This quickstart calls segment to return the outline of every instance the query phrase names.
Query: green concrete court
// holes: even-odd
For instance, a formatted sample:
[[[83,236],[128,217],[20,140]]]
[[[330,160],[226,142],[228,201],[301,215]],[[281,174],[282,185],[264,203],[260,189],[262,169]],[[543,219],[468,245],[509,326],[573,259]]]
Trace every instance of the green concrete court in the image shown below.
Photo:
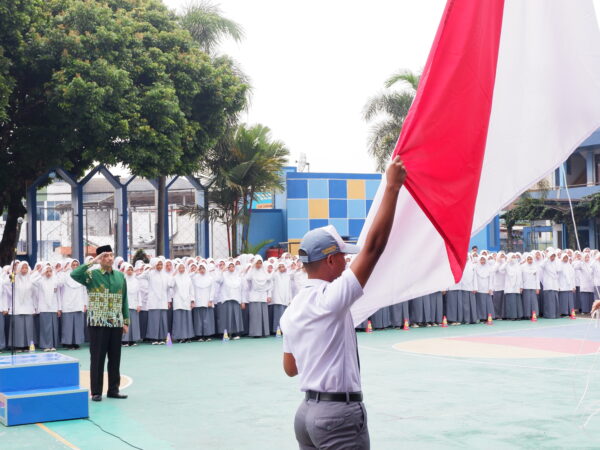
[[[600,342],[600,332],[590,320],[541,320],[537,322],[495,322],[493,326],[479,325],[438,328],[375,331],[371,334],[359,333],[363,383],[373,449],[422,448],[487,448],[594,447],[599,445],[600,409],[600,362],[596,357]],[[281,340],[274,338],[220,342],[180,344],[172,347],[144,345],[123,349],[122,373],[132,378],[133,383],[123,391],[131,397],[127,400],[105,400],[90,404],[91,418],[105,429],[144,449],[296,449],[292,424],[295,410],[301,398],[296,379],[286,378],[281,369]],[[0,426],[0,447],[4,449],[39,448],[125,449],[130,447],[84,420],[46,423],[51,433],[36,425],[7,428]],[[88,369],[88,354],[86,348],[66,353],[80,358],[83,371]],[[490,345],[492,357],[464,356],[481,350],[481,345]],[[589,388],[580,408],[575,410],[589,377]],[[433,343],[424,351],[423,341]]]

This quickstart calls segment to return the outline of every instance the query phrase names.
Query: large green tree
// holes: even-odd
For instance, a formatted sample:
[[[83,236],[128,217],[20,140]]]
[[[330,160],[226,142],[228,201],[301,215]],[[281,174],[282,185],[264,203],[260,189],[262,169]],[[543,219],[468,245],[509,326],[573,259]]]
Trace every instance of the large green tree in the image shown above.
[[[389,77],[385,83],[386,90],[369,99],[364,108],[363,115],[366,121],[372,123],[369,139],[369,154],[375,159],[377,170],[383,171],[388,163],[411,105],[414,99],[421,76],[408,70],[402,70]],[[391,89],[394,87],[400,87],[400,89]]]
[[[0,137],[0,209],[9,213],[0,248],[0,261],[6,263],[16,239],[16,218],[24,213],[22,202],[27,186],[53,166],[65,167],[79,176],[94,163],[123,164],[136,174],[149,177],[194,172],[206,153],[224,133],[231,117],[244,107],[247,87],[226,61],[210,58],[179,22],[175,14],[167,10],[159,0],[12,0],[0,7]],[[2,106],[2,92],[6,92],[6,106]]]

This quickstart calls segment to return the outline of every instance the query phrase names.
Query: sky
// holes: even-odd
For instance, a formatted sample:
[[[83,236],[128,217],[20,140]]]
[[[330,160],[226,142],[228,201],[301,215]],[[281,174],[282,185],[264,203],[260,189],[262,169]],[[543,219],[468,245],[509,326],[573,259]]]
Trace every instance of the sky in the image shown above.
[[[250,124],[260,123],[269,127],[274,138],[283,141],[290,151],[291,166],[304,152],[312,172],[374,172],[375,161],[368,155],[367,146],[370,125],[362,119],[363,108],[369,98],[382,91],[384,81],[392,74],[402,68],[420,72],[424,67],[446,0],[371,0],[367,1],[313,0],[294,2],[283,0],[214,0],[225,16],[239,23],[246,33],[243,42],[225,41],[219,51],[233,57],[250,77],[253,90],[250,108],[241,120]],[[170,9],[177,9],[187,4],[189,0],[162,0]]]
[[[382,91],[384,81],[393,73],[405,68],[419,73],[423,69],[445,5],[446,0],[305,0],[301,2],[285,0],[213,0],[221,9],[224,16],[238,22],[246,32],[243,42],[225,41],[219,51],[233,57],[250,78],[253,91],[250,108],[241,120],[250,124],[260,123],[271,128],[273,138],[283,141],[290,151],[290,162],[293,166],[303,152],[313,172],[373,172],[376,166],[367,149],[370,125],[362,119],[362,111],[369,98]],[[169,8],[179,10],[190,0],[162,0]],[[598,13],[600,0],[594,0]]]

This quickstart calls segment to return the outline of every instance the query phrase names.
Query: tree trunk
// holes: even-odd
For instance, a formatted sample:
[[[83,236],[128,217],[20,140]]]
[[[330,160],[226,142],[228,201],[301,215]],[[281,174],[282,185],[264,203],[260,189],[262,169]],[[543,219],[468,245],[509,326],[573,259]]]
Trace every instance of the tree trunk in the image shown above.
[[[249,242],[249,233],[250,223],[252,212],[252,205],[254,193],[252,189],[249,195],[249,208],[248,206],[248,202],[246,203],[247,209],[247,213],[245,219],[244,225],[243,244],[244,248],[248,248]]]
[[[507,226],[507,251],[512,251],[513,245],[513,232],[512,234],[513,229],[512,226]]]
[[[166,176],[158,176],[157,203],[157,215],[155,247],[156,256],[164,255],[165,244],[167,237],[164,232],[165,226],[165,217],[164,213],[166,200],[165,196]],[[168,258],[168,254],[163,256]]]
[[[239,204],[237,199],[234,203],[233,208],[232,220],[231,231],[232,238],[231,239],[231,256],[237,256],[238,248],[238,237],[237,228],[239,218],[238,211],[238,206]]]
[[[10,264],[13,258],[18,239],[17,230],[18,218],[24,216],[27,211],[22,202],[22,195],[13,192],[8,203],[7,214],[7,218],[2,239],[0,242],[0,265],[4,266]]]

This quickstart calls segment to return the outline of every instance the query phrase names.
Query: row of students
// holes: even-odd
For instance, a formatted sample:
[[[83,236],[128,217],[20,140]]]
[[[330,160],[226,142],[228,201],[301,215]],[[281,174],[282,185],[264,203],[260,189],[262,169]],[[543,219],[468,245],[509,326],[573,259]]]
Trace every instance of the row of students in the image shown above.
[[[221,260],[186,258],[173,261],[162,258],[154,258],[146,265],[139,261],[135,267],[118,258],[113,269],[123,271],[126,278],[130,311],[130,324],[128,332],[123,337],[123,344],[127,346],[145,340],[157,345],[165,343],[168,332],[176,342],[189,342],[193,340],[209,340],[212,336],[227,332],[236,340],[242,335],[258,337],[274,334],[279,326],[279,319],[295,293],[307,277],[300,264],[287,254],[279,260],[271,259],[264,264],[260,256],[242,255],[237,259]],[[47,351],[54,351],[57,347],[78,348],[87,339],[86,312],[88,300],[86,290],[69,276],[70,272],[80,264],[75,259],[61,263],[37,263],[32,271],[26,262],[15,263],[16,276],[14,310],[10,277],[13,266],[6,266],[0,275],[0,331],[0,350],[12,345],[13,330],[6,330],[8,323],[6,316],[14,312],[14,329],[15,345],[21,352],[32,344]]]
[[[379,310],[370,319],[374,328],[402,327],[406,319],[414,327],[440,325],[445,315],[450,324],[479,323],[486,321],[489,316],[496,320],[516,320],[529,319],[534,315],[549,318],[565,317],[575,311],[590,313],[594,299],[600,298],[600,252],[586,248],[583,252],[550,248],[526,254],[482,251],[479,255],[476,251],[469,255],[461,281],[442,292],[438,292]],[[365,329],[368,321],[364,321],[358,329]]]

